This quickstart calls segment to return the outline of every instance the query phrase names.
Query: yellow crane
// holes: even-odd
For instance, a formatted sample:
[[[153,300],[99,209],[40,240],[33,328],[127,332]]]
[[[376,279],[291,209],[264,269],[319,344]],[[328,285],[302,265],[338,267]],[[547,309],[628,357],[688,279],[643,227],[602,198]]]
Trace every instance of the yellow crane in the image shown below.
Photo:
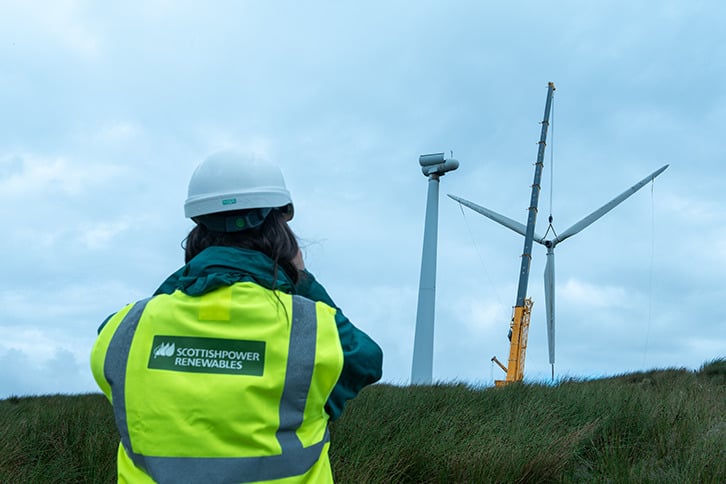
[[[522,381],[523,377],[531,310],[533,302],[530,298],[525,298],[523,306],[514,308],[514,314],[511,321],[510,328],[510,351],[509,355],[508,366],[504,366],[494,355],[491,360],[497,364],[506,374],[505,380],[495,380],[495,385],[499,387],[512,382]]]

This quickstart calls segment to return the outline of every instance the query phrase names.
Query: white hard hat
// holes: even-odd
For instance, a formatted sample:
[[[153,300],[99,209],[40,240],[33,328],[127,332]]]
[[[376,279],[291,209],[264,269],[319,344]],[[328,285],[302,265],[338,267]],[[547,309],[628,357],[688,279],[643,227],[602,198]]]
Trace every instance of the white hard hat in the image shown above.
[[[290,194],[286,188],[282,172],[278,166],[263,159],[233,151],[222,151],[209,156],[195,170],[190,180],[187,199],[184,205],[186,218],[192,218],[215,213],[260,208],[276,208],[293,204]]]

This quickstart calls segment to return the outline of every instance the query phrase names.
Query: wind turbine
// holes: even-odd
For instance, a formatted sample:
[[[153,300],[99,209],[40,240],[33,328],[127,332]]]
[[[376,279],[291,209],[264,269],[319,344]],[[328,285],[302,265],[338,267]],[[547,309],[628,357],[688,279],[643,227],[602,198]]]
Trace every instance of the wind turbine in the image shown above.
[[[411,383],[427,385],[432,383],[435,304],[435,295],[438,219],[438,205],[440,177],[451,171],[456,170],[459,166],[458,160],[451,158],[446,158],[444,153],[420,155],[419,160],[423,174],[428,180],[427,201],[418,300],[412,364]]]
[[[535,233],[533,240],[547,248],[546,262],[544,276],[544,281],[549,360],[554,378],[555,348],[555,261],[554,250],[556,246],[565,240],[575,235],[596,221],[635,193],[667,169],[669,165],[665,165],[638,182],[558,235],[553,232],[554,238],[545,240],[546,232],[544,237]],[[498,213],[456,196],[449,194],[448,196],[463,205],[508,228],[524,236],[526,235],[526,226]]]

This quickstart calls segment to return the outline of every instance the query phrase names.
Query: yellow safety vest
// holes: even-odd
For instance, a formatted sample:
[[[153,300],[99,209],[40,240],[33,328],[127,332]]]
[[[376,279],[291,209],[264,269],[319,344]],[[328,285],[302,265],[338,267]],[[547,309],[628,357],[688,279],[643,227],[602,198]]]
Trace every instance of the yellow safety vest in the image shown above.
[[[328,457],[329,437],[324,406],[343,369],[343,354],[334,318],[335,310],[326,304],[270,290],[248,281],[223,287],[200,296],[189,296],[180,291],[155,297],[126,306],[107,322],[92,349],[91,364],[95,380],[112,403],[121,441],[118,454],[118,482],[200,483],[227,482],[333,482]]]

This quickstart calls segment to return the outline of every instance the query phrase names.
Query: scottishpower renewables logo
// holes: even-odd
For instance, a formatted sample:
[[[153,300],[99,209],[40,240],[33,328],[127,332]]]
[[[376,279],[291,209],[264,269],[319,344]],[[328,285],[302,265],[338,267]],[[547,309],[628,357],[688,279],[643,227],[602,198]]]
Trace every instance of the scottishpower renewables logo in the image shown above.
[[[265,342],[255,341],[156,335],[153,342],[148,364],[148,368],[186,372],[232,374],[262,376],[264,371]]]

